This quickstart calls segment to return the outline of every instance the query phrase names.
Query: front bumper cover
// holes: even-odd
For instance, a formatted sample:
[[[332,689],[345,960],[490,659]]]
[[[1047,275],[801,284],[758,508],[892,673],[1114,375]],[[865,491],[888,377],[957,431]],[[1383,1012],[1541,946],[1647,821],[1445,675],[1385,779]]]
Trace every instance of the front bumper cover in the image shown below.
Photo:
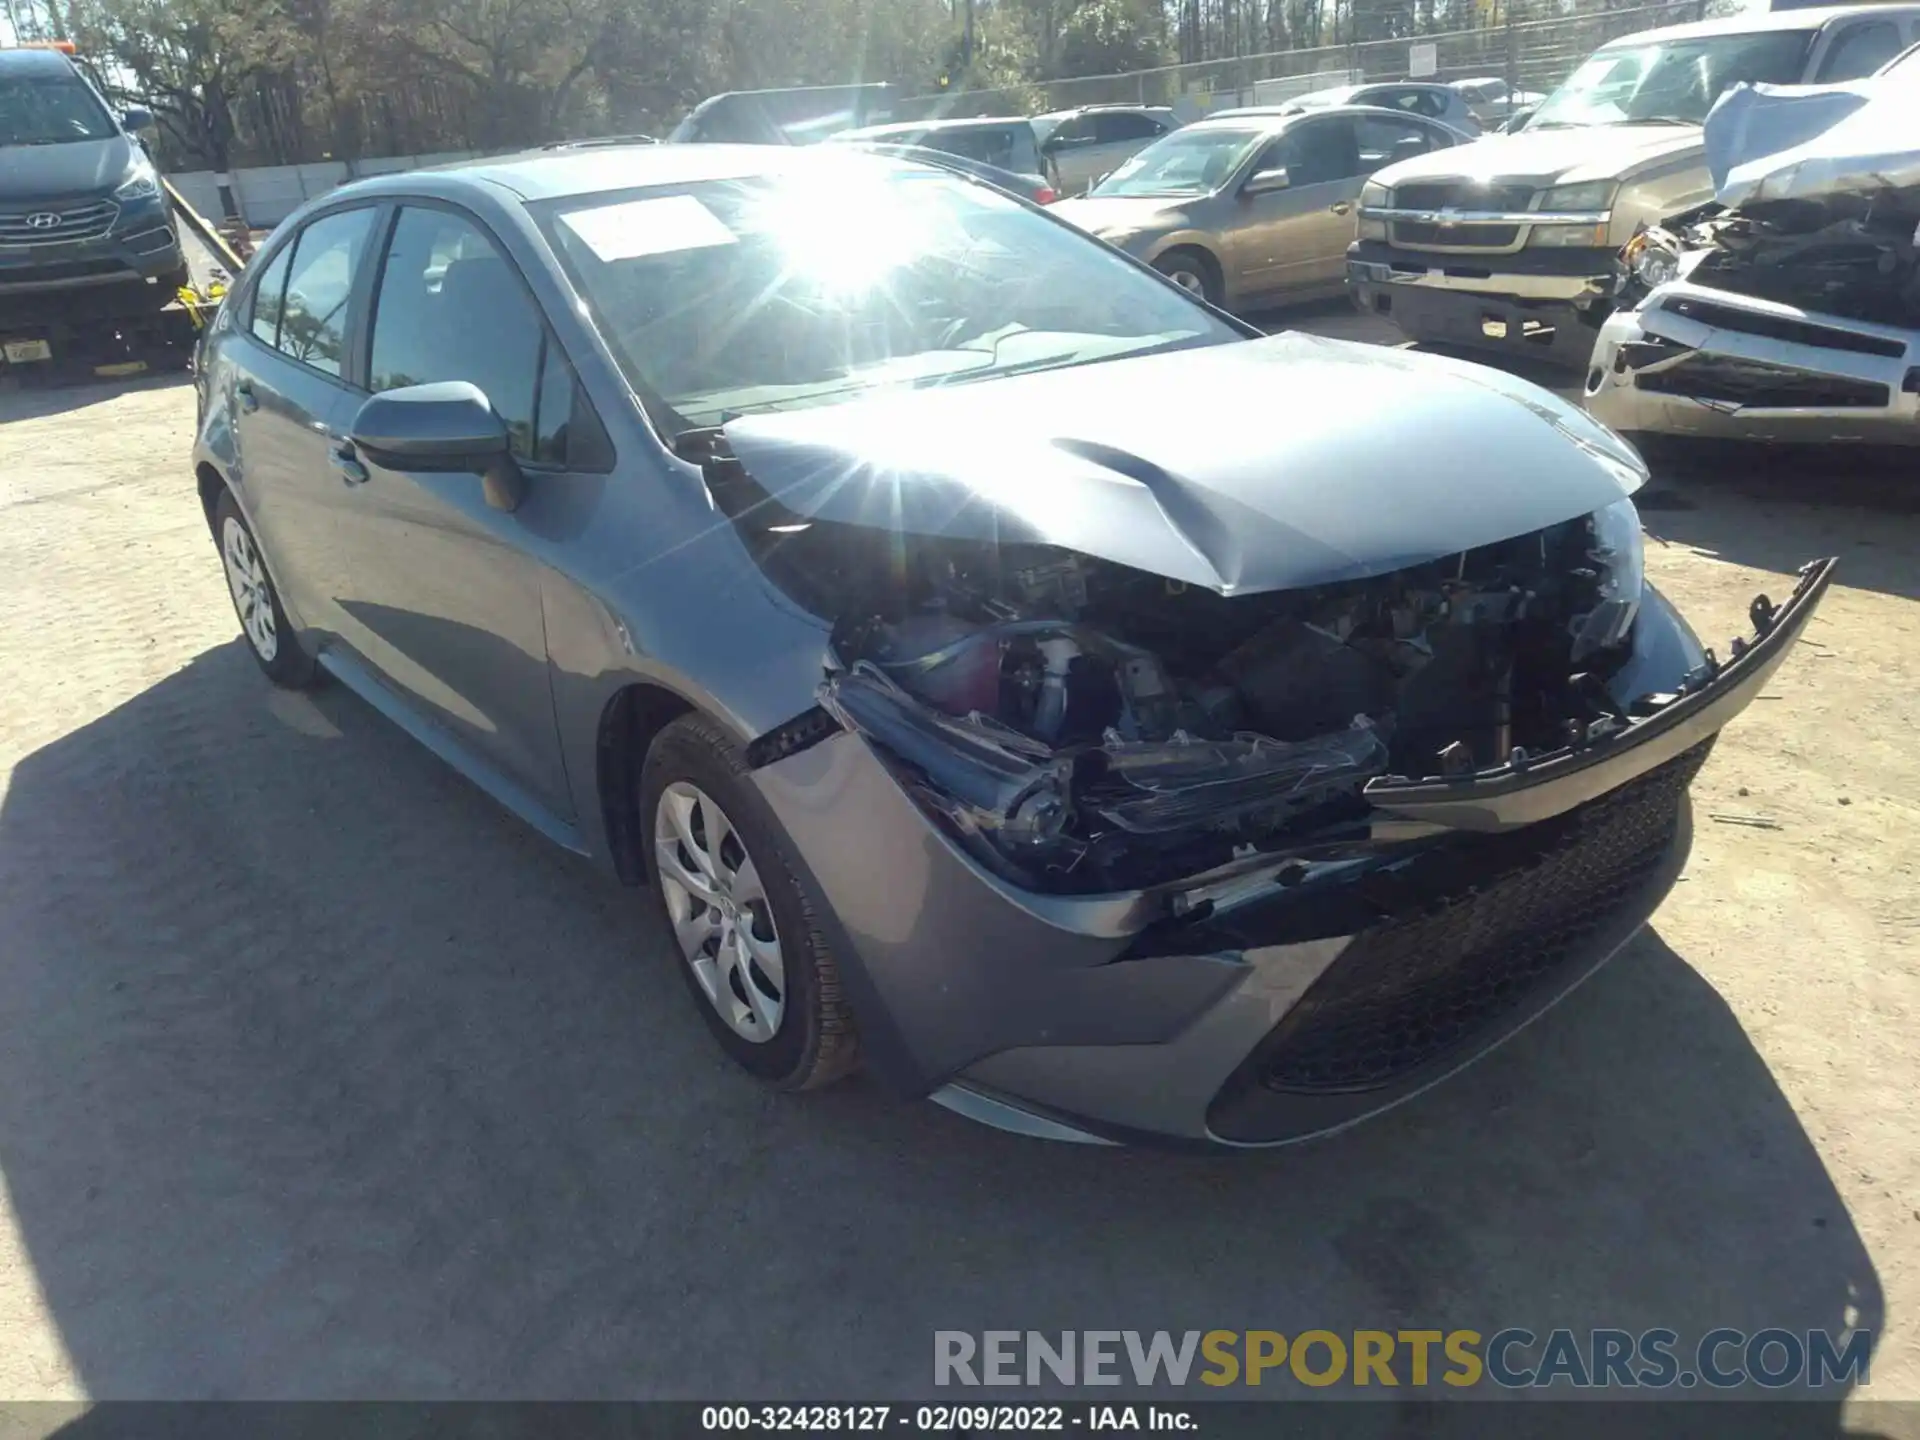
[[[1631,660],[1615,681],[1620,705],[1640,701],[1629,723],[1568,750],[1463,780],[1375,782],[1376,841],[1324,862],[1282,858],[1203,899],[1168,891],[1068,897],[1023,893],[981,869],[929,823],[859,736],[843,733],[752,772],[831,912],[820,916],[855,1006],[872,1068],[894,1087],[1029,1134],[1196,1144],[1274,1145],[1337,1129],[1407,1099],[1501,1042],[1594,970],[1647,920],[1684,862],[1688,833],[1684,787],[1718,730],[1750,702],[1801,632],[1831,580],[1831,560],[1808,566],[1787,605],[1755,602],[1756,633],[1720,665],[1655,590],[1645,592]],[[1452,926],[1443,965],[1410,977],[1404,957],[1447,947],[1411,926],[1424,914],[1454,912],[1498,870],[1522,888],[1505,892],[1533,919],[1489,950],[1483,923]],[[1432,1043],[1388,1043],[1385,1060],[1325,1066],[1349,1029],[1412,1024],[1430,994],[1411,980],[1438,988],[1459,1019]],[[1320,1015],[1307,1042],[1282,1034],[1301,1014]],[[1627,795],[1641,797],[1625,831],[1615,821]],[[1497,964],[1505,981],[1489,992],[1480,971]]]
[[[1618,431],[1783,442],[1920,445],[1920,331],[1804,312],[1788,306],[1678,279],[1656,288],[1636,310],[1615,312],[1603,326],[1591,359],[1584,400],[1590,413]]]
[[[1358,241],[1348,248],[1347,272],[1350,292],[1360,310],[1388,318],[1412,340],[1523,354],[1550,363],[1583,366],[1592,350],[1595,321],[1606,311],[1614,281],[1614,252],[1601,250],[1525,250],[1504,255],[1413,251],[1376,241]]]

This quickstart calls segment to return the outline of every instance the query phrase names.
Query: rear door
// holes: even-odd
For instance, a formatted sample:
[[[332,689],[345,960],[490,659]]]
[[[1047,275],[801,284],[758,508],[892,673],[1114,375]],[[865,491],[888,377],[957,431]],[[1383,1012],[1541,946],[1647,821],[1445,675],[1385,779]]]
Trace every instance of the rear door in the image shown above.
[[[345,495],[332,451],[357,402],[342,374],[351,339],[355,287],[375,225],[377,207],[366,205],[327,212],[311,220],[270,259],[251,295],[246,335],[231,346],[237,486],[281,593],[305,626],[326,636],[340,634],[346,563],[339,547],[338,510]]]
[[[1362,183],[1353,120],[1339,116],[1303,120],[1264,148],[1247,177],[1280,168],[1288,170],[1289,186],[1282,190],[1240,196],[1241,218],[1232,235],[1234,268],[1241,273],[1245,296],[1271,299],[1336,286],[1344,282],[1345,249],[1355,230],[1354,205]]]
[[[479,475],[387,468],[360,454],[364,479],[353,487],[343,530],[351,549],[350,590],[344,602],[353,647],[396,696],[563,819],[574,813],[560,760],[548,673],[541,591],[540,537],[562,528],[575,388],[572,372],[514,262],[479,221],[464,210],[409,200],[394,215],[370,305],[366,376],[372,392],[457,379],[479,386],[508,427],[514,455],[528,476],[528,498],[512,513],[487,506]]]

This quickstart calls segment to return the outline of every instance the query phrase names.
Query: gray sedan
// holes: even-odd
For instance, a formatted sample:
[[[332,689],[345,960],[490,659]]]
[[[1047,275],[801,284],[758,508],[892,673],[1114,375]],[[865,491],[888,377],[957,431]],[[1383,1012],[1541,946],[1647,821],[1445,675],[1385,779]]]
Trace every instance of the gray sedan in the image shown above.
[[[1435,121],[1381,109],[1345,107],[1299,114],[1259,113],[1209,119],[1180,129],[1145,148],[1081,199],[1060,202],[1053,212],[1153,266],[1181,286],[1217,305],[1240,310],[1343,291],[1346,251],[1356,234],[1355,204],[1368,175],[1392,162],[1463,143],[1467,137]]]
[[[1717,662],[1643,575],[1634,450],[1555,395],[1474,365],[1293,335],[1262,338],[1032,204],[949,171],[836,147],[660,146],[500,158],[349,184],[288,219],[228,296],[202,342],[194,474],[248,648],[270,681],[300,687],[324,674],[359,695],[543,834],[651,895],[676,971],[720,1048],[771,1086],[806,1090],[865,1065],[885,1086],[1009,1128],[1060,1138],[1270,1144],[1341,1126],[1418,1092],[1515,1031],[1620,947],[1651,913],[1687,855],[1687,786],[1720,728],[1768,683],[1828,584],[1828,563],[1810,566],[1786,603],[1754,602],[1754,631]]]

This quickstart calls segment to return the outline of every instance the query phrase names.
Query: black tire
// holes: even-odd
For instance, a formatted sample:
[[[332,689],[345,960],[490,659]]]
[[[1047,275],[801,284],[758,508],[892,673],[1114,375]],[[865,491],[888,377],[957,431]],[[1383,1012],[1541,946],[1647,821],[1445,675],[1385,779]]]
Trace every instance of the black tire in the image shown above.
[[[214,508],[212,525],[215,544],[247,649],[268,679],[284,689],[310,688],[319,674],[313,659],[303,648],[288,619],[253,532],[229,492],[222,490]],[[250,553],[261,560],[257,568],[258,593],[264,598],[270,623],[271,644],[261,637],[269,633],[250,620],[242,586],[235,581],[236,560],[228,554],[230,527],[237,527]]]
[[[830,947],[815,918],[823,907],[800,876],[784,831],[750,782],[741,754],[721,731],[702,717],[690,714],[668,725],[653,742],[641,770],[639,822],[646,852],[648,883],[667,930],[673,960],[714,1038],[733,1061],[753,1075],[783,1092],[823,1088],[858,1068],[857,1033]],[[783,970],[780,1020],[769,1038],[754,1040],[737,1033],[709,996],[677,934],[661,874],[658,840],[662,797],[676,784],[691,785],[717,805],[758,873],[778,941]]]
[[[1192,248],[1180,247],[1165,253],[1154,261],[1154,268],[1178,285],[1215,306],[1221,303],[1222,288],[1217,268],[1205,254]]]

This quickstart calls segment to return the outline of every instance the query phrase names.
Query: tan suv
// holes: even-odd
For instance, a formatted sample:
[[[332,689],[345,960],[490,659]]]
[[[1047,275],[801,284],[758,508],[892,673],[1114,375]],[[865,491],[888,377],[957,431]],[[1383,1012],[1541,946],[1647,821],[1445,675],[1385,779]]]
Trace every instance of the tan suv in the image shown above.
[[[1853,79],[1871,74],[1920,36],[1920,5],[1878,4],[1746,15],[1643,32],[1603,46],[1541,104],[1523,131],[1412,159],[1380,171],[1361,193],[1358,239],[1348,253],[1348,282],[1360,308],[1387,317],[1410,338],[1476,347],[1521,348],[1536,357],[1584,369],[1610,305],[1617,253],[1642,225],[1683,213],[1713,199],[1700,124],[1722,91],[1742,81],[1785,84]]]

